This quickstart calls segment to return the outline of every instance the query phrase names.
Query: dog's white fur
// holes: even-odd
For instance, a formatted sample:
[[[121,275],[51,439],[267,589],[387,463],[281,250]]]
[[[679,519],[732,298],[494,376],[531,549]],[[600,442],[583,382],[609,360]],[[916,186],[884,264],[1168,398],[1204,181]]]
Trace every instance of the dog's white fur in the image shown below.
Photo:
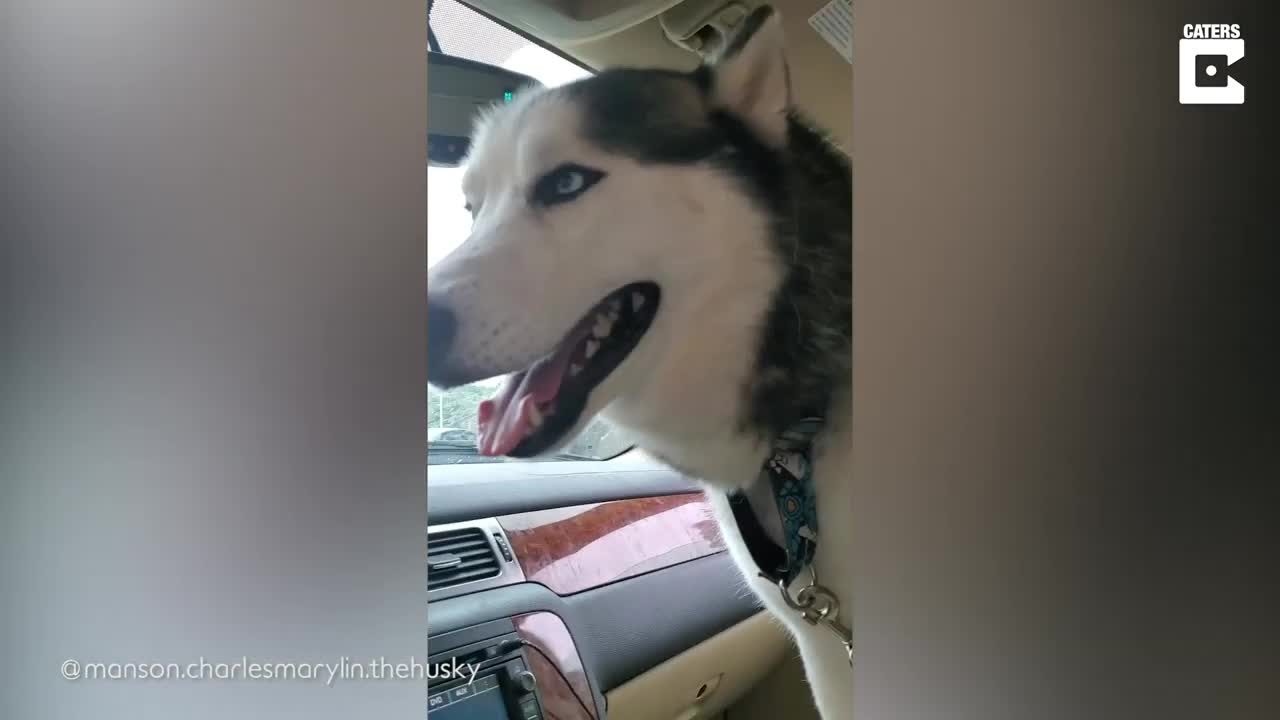
[[[452,352],[478,374],[499,374],[528,366],[549,352],[586,310],[615,289],[636,280],[653,280],[662,288],[661,307],[651,327],[633,353],[596,389],[570,439],[597,413],[638,435],[640,446],[706,483],[729,551],[752,587],[795,637],[822,717],[845,718],[852,711],[852,676],[844,647],[828,629],[809,626],[784,604],[777,588],[760,579],[733,521],[723,491],[754,483],[770,447],[740,429],[745,387],[756,368],[755,353],[763,321],[783,276],[768,234],[768,218],[751,198],[721,173],[709,167],[641,163],[600,150],[580,137],[581,112],[571,99],[553,90],[529,93],[482,121],[462,185],[475,217],[471,238],[430,272],[431,295],[445,298],[461,319]],[[833,389],[833,414],[818,444],[815,466],[821,539],[815,565],[820,578],[842,600],[841,619],[849,624],[853,589],[848,561],[851,458],[848,387]],[[785,143],[790,94],[779,19],[773,15],[740,52],[716,68],[716,99],[773,144]],[[568,160],[605,171],[608,177],[581,197],[550,212],[539,212],[527,203],[527,189],[542,174]],[[780,537],[770,496],[752,499],[760,517]]]

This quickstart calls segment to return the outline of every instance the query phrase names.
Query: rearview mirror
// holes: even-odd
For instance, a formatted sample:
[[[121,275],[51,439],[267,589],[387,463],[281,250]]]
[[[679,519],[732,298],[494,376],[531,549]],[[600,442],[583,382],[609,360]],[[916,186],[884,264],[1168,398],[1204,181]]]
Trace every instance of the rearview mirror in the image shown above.
[[[511,102],[516,94],[541,84],[529,77],[494,66],[436,52],[428,52],[428,160],[431,167],[457,167],[468,151],[473,122],[480,110],[495,103]]]

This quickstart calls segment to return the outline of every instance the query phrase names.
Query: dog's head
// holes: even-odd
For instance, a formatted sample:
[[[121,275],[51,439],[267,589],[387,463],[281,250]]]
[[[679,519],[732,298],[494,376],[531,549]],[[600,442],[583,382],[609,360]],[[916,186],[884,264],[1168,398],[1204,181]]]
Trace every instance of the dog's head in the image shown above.
[[[628,69],[611,70],[567,86],[530,93],[485,115],[478,123],[462,186],[474,223],[469,239],[429,272],[428,377],[433,384],[448,387],[499,375],[510,375],[502,391],[480,407],[481,452],[526,457],[548,452],[566,443],[601,409],[636,430],[659,433],[728,422],[739,414],[765,314],[782,275],[770,238],[780,179],[777,156],[787,141],[790,90],[778,17],[766,8],[751,14],[719,59],[691,73]]]

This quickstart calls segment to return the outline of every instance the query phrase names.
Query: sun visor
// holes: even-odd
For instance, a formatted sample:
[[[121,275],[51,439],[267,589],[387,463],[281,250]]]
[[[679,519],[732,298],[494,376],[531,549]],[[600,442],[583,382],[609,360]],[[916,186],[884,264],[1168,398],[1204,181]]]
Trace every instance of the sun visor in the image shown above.
[[[572,44],[591,41],[612,35],[649,20],[680,4],[682,0],[468,0],[468,4],[497,19],[554,45]]]

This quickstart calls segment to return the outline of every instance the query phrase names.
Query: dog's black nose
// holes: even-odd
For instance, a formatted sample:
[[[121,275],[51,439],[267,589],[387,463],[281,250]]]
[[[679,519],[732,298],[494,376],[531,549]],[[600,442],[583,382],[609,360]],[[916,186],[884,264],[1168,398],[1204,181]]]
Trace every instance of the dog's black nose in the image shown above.
[[[427,335],[427,380],[434,384],[447,384],[450,373],[447,364],[448,357],[457,332],[457,320],[453,311],[440,302],[428,298]]]

